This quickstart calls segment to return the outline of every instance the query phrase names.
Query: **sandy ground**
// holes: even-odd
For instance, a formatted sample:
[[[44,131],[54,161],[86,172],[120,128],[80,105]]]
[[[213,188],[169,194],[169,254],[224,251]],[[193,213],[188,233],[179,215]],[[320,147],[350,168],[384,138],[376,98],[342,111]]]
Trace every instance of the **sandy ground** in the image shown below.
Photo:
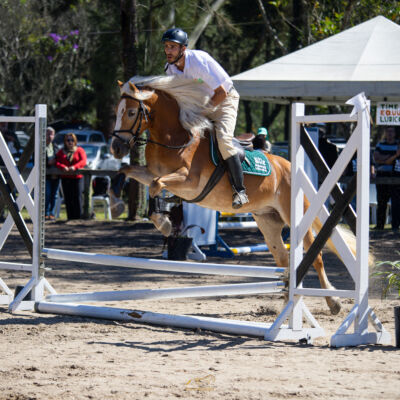
[[[323,299],[306,298],[306,304],[326,331],[328,336],[314,340],[313,345],[303,345],[296,342],[276,343],[257,339],[215,333],[100,320],[23,312],[10,315],[5,306],[0,306],[0,400],[53,399],[158,399],[169,398],[200,399],[400,399],[400,350],[392,346],[365,346],[336,349],[329,347],[329,339],[352,307],[352,301],[344,300],[343,309],[338,316],[331,316]],[[161,258],[162,238],[149,224],[137,224],[120,221],[108,222],[80,221],[51,223],[46,226],[46,247],[142,257]],[[244,281],[236,278],[166,273],[48,261],[47,266],[53,268],[45,275],[59,293],[140,288],[169,287]],[[205,315],[244,320],[273,321],[283,306],[282,295],[237,296],[221,298],[126,302],[108,305],[119,307],[168,313]],[[394,335],[393,306],[400,305],[399,299],[380,300],[380,283],[372,281],[370,302],[384,326]],[[373,232],[370,241],[375,245],[377,259],[395,259],[400,240],[391,233]],[[339,289],[352,287],[348,275],[333,255],[327,253],[324,258],[330,279]],[[27,253],[17,233],[13,232],[2,252],[1,260],[27,261]],[[234,231],[224,238],[232,245],[262,243],[259,232]],[[275,265],[269,253],[258,253],[225,261],[236,264]],[[29,277],[23,273],[2,271],[1,277],[11,288],[27,282]],[[305,284],[316,285],[316,275],[310,273]],[[210,261],[224,261],[210,257]]]

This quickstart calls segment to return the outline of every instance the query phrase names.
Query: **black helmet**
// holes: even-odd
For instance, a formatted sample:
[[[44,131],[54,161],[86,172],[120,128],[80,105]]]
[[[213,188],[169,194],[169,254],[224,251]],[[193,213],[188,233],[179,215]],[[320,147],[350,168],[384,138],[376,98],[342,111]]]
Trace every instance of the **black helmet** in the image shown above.
[[[188,46],[188,36],[186,32],[179,28],[172,28],[163,33],[162,40],[161,40],[163,43],[167,41],[175,42],[184,46]]]

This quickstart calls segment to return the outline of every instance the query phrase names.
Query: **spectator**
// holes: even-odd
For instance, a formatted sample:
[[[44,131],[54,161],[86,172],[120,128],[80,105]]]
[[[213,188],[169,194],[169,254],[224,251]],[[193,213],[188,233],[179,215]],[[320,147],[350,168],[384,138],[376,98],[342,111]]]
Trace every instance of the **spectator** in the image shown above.
[[[400,146],[396,138],[396,131],[394,126],[386,126],[384,130],[384,135],[382,139],[377,145],[375,149],[374,156],[376,167],[376,174],[377,178],[384,177],[400,176],[399,168],[400,150]],[[384,229],[386,218],[387,203],[391,198],[392,222],[392,228],[395,232],[399,229],[400,221],[400,185],[394,184],[384,184],[376,183],[377,199],[377,224],[373,229]]]
[[[46,174],[46,186],[45,209],[45,216],[46,220],[55,220],[54,211],[56,202],[58,194],[60,180],[58,175],[54,175]],[[58,145],[54,143],[55,131],[52,127],[48,127],[46,131],[46,169],[56,166],[56,155],[59,150]]]
[[[68,220],[76,219],[80,219],[82,215],[82,197],[84,185],[83,175],[79,174],[63,175],[61,179]],[[64,148],[58,151],[56,155],[56,167],[67,172],[71,172],[81,168],[85,167],[87,160],[86,153],[82,147],[77,146],[77,139],[75,133],[69,133],[64,136]]]
[[[355,152],[345,171],[344,176],[346,176],[351,177],[357,173],[357,152]],[[376,175],[375,172],[374,158],[373,160],[372,152],[370,152],[370,177],[374,179]],[[352,207],[355,212],[356,210],[357,197],[356,194],[350,203]],[[348,185],[344,184],[344,189],[346,189]]]
[[[330,141],[324,133],[319,138],[318,148],[326,163],[330,169],[332,168],[336,161],[338,157],[338,149],[336,145]]]
[[[252,140],[254,150],[263,150],[269,153],[271,152],[271,144],[269,140],[269,134],[266,128],[261,126],[258,130],[256,137]]]

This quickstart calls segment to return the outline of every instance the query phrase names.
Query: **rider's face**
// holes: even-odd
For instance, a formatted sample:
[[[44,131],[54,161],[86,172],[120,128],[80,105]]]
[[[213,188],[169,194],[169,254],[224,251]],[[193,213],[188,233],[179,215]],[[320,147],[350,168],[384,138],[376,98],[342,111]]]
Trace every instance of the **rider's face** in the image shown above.
[[[168,62],[170,63],[174,61],[180,55],[181,49],[182,47],[182,50],[186,47],[174,42],[166,41],[164,44],[164,51],[166,55],[167,61]]]

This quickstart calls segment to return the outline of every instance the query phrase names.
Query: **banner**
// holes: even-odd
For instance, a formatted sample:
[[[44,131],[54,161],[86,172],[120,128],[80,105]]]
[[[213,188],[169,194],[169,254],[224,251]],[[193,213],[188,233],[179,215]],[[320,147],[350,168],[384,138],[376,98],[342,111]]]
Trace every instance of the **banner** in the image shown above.
[[[400,125],[400,103],[386,103],[382,102],[377,104],[376,121],[377,125]]]

